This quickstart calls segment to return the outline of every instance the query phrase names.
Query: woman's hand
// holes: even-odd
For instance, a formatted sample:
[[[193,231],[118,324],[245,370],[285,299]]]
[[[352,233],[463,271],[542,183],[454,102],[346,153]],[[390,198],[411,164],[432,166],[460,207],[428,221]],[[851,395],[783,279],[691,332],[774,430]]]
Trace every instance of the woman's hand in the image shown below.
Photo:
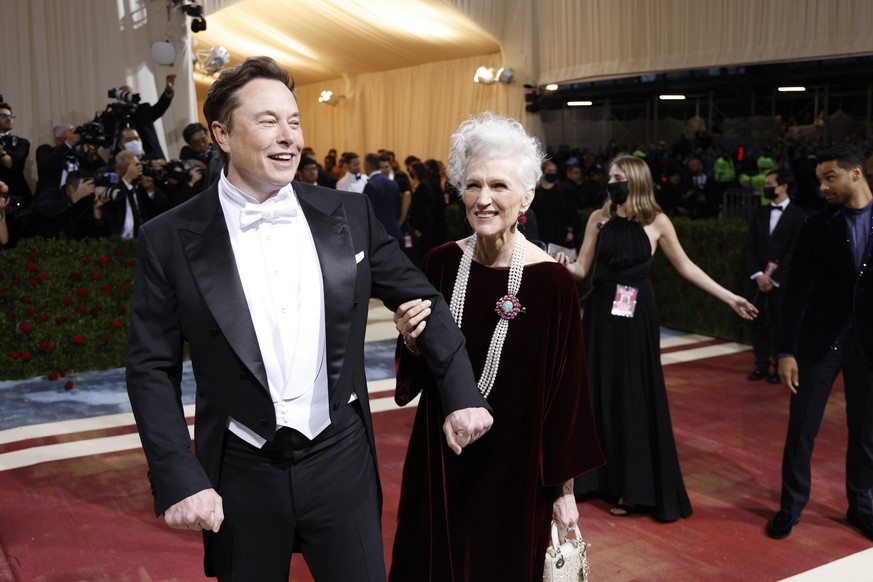
[[[562,252],[558,252],[554,257],[556,261],[560,264],[566,265],[570,262],[568,257]]]
[[[753,320],[758,314],[758,310],[754,305],[744,298],[735,294],[729,302],[729,304],[734,311],[742,318],[748,320]]]
[[[562,542],[566,540],[568,528],[577,526],[579,514],[575,496],[572,492],[563,494],[553,503],[553,519],[556,521],[559,535],[559,541]]]
[[[403,338],[406,346],[413,354],[417,354],[418,350],[415,345],[417,339],[421,334],[426,326],[425,318],[431,314],[431,300],[416,299],[400,305],[394,314],[394,320],[396,328]]]

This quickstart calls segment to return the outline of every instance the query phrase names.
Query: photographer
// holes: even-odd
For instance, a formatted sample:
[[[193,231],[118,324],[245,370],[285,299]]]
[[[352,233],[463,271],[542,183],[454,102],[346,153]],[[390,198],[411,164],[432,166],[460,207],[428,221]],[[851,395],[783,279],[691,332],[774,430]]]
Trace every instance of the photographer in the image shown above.
[[[81,239],[87,237],[99,237],[109,235],[110,224],[104,219],[102,207],[106,200],[105,196],[95,196],[95,179],[79,170],[72,170],[66,176],[65,185],[54,193],[46,192],[41,193],[41,202],[39,210],[43,218],[40,235],[51,239],[62,235],[69,239]]]
[[[24,207],[29,206],[32,199],[32,192],[24,176],[24,170],[25,162],[30,150],[30,144],[28,140],[12,134],[15,116],[12,111],[11,106],[5,103],[0,103],[0,178],[15,195],[20,198]]]
[[[125,85],[109,91],[110,95],[132,107],[131,115],[134,127],[142,138],[143,151],[148,158],[166,158],[162,149],[153,123],[161,118],[170,106],[174,95],[175,74],[167,75],[165,89],[156,104],[140,103],[138,94],[134,93],[132,87]]]
[[[200,123],[193,123],[186,126],[183,130],[183,138],[187,145],[182,147],[179,157],[182,160],[197,160],[208,166],[209,162],[216,156],[216,151],[212,148],[208,138],[206,127]]]
[[[142,162],[128,149],[122,149],[115,156],[115,173],[121,178],[110,192],[104,208],[111,234],[118,234],[125,239],[135,238],[141,225],[167,208],[166,195],[155,186],[154,178],[144,174]]]
[[[36,193],[37,202],[42,191],[54,191],[64,186],[69,172],[80,170],[91,173],[106,165],[106,161],[99,155],[99,144],[91,142],[91,136],[87,134],[83,137],[71,124],[60,124],[53,127],[54,145],[42,144],[36,149],[36,158],[38,179]]]

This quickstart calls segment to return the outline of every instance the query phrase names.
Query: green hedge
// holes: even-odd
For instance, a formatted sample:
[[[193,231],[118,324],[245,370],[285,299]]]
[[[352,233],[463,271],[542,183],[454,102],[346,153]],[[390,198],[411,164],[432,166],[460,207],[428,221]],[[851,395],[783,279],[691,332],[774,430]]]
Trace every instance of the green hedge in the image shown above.
[[[62,378],[70,373],[124,366],[124,345],[130,317],[129,308],[135,265],[135,243],[114,238],[77,241],[33,239],[22,241],[16,248],[0,251],[0,318],[0,379],[15,379],[39,376]],[[725,305],[681,278],[669,264],[662,252],[657,252],[652,275],[661,324],[676,329],[744,342],[749,342],[748,326]],[[737,293],[744,294],[747,289],[745,258],[748,225],[742,220],[693,220],[677,218],[674,222],[682,244],[691,259],[718,282]],[[450,205],[446,225],[458,224],[458,208]],[[579,284],[583,293],[589,285],[587,281]]]
[[[62,378],[71,372],[119,367],[124,365],[124,347],[130,316],[129,309],[135,268],[135,243],[114,238],[77,241],[38,239],[22,240],[16,248],[0,251],[0,350],[0,379],[15,379],[39,376]]]

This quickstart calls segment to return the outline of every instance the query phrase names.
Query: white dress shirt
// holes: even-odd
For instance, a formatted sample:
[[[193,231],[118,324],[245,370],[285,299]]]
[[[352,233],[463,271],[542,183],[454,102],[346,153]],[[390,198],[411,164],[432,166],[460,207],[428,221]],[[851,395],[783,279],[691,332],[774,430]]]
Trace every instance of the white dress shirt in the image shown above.
[[[771,203],[770,207],[769,224],[769,234],[772,235],[785,210],[790,203],[790,199],[787,198],[778,204]],[[754,280],[760,275],[764,274],[764,271],[758,271],[751,276],[750,279]],[[780,287],[779,283],[773,281],[774,286]],[[773,210],[777,207],[782,210]]]
[[[236,264],[266,370],[269,390],[275,406],[277,425],[291,427],[311,439],[315,437],[330,424],[325,344],[325,313],[322,275],[315,246],[310,229],[291,185],[284,186],[276,195],[261,204],[232,185],[222,172],[218,185],[219,197],[228,230]],[[228,429],[254,446],[261,447],[266,441],[249,428],[229,417]],[[263,211],[266,218],[241,226],[243,208]],[[272,217],[276,208],[290,208],[293,216]]]
[[[336,188],[337,190],[360,193],[363,193],[365,187],[368,181],[367,175],[361,174],[354,174],[350,172],[346,172],[346,174],[337,181]]]

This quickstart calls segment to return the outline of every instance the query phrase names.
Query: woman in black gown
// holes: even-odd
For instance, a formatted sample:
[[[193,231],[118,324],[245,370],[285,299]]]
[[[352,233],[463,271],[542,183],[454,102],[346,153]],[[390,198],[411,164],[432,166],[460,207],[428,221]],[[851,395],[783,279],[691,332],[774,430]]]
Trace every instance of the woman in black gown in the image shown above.
[[[611,511],[614,515],[625,515],[632,511],[647,511],[661,521],[673,521],[691,515],[691,507],[681,474],[673,434],[660,356],[658,323],[652,286],[649,277],[655,250],[660,247],[680,275],[728,305],[744,319],[752,319],[758,311],[747,300],[719,285],[688,258],[681,246],[672,223],[655,202],[649,167],[640,158],[625,155],[615,158],[609,168],[608,201],[590,216],[577,260],[572,264],[561,254],[557,257],[578,280],[584,278],[597,258],[592,292],[583,319],[589,369],[589,379],[599,437],[607,460],[607,465],[576,480],[576,495],[598,495],[616,502]]]
[[[523,236],[517,226],[532,201],[542,158],[539,144],[514,120],[487,114],[463,123],[453,138],[448,178],[460,190],[473,236],[435,248],[422,262],[422,270],[451,303],[451,310],[463,333],[479,387],[493,409],[496,421],[487,433],[457,456],[444,444],[442,404],[421,358],[417,357],[416,338],[427,330],[428,305],[416,300],[399,306],[394,319],[407,347],[398,346],[397,399],[402,405],[422,390],[404,465],[390,582],[541,581],[551,518],[559,523],[560,538],[578,518],[572,478],[602,463],[587,388],[583,342],[575,282],[565,269]]]

